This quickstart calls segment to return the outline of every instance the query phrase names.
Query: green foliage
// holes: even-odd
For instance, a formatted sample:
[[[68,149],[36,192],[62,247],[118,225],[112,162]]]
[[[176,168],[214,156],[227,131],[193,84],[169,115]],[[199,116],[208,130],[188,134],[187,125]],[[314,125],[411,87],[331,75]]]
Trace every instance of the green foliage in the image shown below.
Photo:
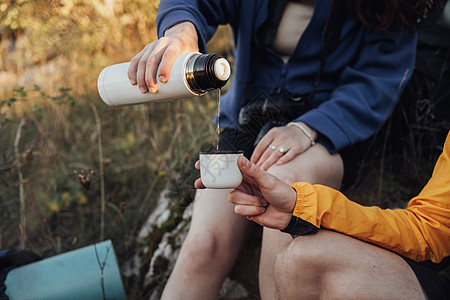
[[[49,96],[39,85],[29,90],[23,87],[16,88],[13,92],[13,97],[2,100],[3,118],[0,139],[0,229],[2,248],[19,246],[19,219],[25,216],[27,237],[25,247],[45,257],[93,243],[100,235],[101,202],[100,163],[104,169],[104,190],[106,202],[104,238],[113,240],[120,264],[128,261],[139,249],[135,236],[158,200],[160,192],[168,187],[171,195],[181,195],[178,204],[174,206],[174,217],[165,226],[175,226],[178,218],[193,197],[193,180],[199,176],[193,167],[199,149],[206,143],[213,144],[215,140],[215,132],[211,122],[216,108],[215,94],[163,103],[134,106],[115,109],[106,107],[96,95],[83,98],[74,96],[69,88],[59,89],[57,94]],[[93,174],[88,190],[80,183],[79,174]],[[21,184],[24,189],[25,214],[21,216],[19,191]],[[97,123],[91,103],[94,103],[101,120]],[[103,157],[99,158],[98,145],[99,138],[103,146]],[[19,119],[25,119],[25,125],[19,135]],[[23,173],[23,182],[18,181],[18,171]],[[18,153],[13,147],[17,141]],[[93,216],[90,210],[90,203],[93,207]]]
[[[19,102],[32,102],[33,109],[37,111],[36,104],[37,101],[42,101],[49,100],[52,102],[59,104],[69,103],[72,107],[76,104],[74,96],[71,94],[72,88],[59,88],[56,96],[51,96],[46,94],[46,92],[42,91],[41,86],[35,85],[31,93],[26,91],[25,87],[22,86],[15,89],[14,87],[12,97],[6,99],[0,100],[0,107],[5,106],[11,107],[14,103]]]
[[[62,85],[77,86],[76,94],[94,89],[97,75],[104,66],[111,64],[128,60],[156,37],[155,30],[155,21],[158,1],[130,0],[105,1],[101,0],[63,0],[41,1],[22,0],[20,1],[8,1],[0,3],[0,46],[0,65],[3,70],[19,75],[24,75],[30,68],[37,65],[48,66],[52,69],[56,67],[66,74]],[[54,80],[61,82],[60,74],[56,73],[51,69],[50,73],[40,70],[34,70],[35,74],[30,80],[39,84],[49,91],[54,87]],[[51,66],[50,62],[55,62],[56,66]],[[41,84],[44,80],[48,85]]]
[[[2,100],[0,102],[0,107],[4,105],[6,105],[10,108],[12,104],[19,100],[23,100],[26,98],[27,94],[24,89],[24,87],[20,87],[18,88],[13,89],[13,95],[11,98]]]
[[[198,151],[205,143],[214,144],[215,130],[211,122],[216,108],[216,94],[163,103],[133,106],[114,109],[103,104],[97,95],[96,82],[101,69],[108,65],[128,60],[155,38],[155,21],[158,1],[140,0],[53,0],[49,1],[13,0],[0,2],[0,84],[3,90],[0,99],[0,249],[21,246],[21,230],[25,232],[25,248],[46,257],[87,245],[99,240],[101,218],[105,219],[104,238],[113,240],[119,263],[124,263],[141,249],[135,236],[154,207],[162,190],[167,188],[173,196],[174,217],[165,224],[166,228],[173,227],[193,196],[193,181],[199,174],[193,167]],[[216,52],[225,52],[232,48],[228,29],[224,28],[210,46]],[[125,282],[128,295],[138,294],[139,284],[132,285],[133,279]],[[104,213],[101,207],[102,196],[106,204]],[[25,227],[21,225],[20,219],[25,220]],[[86,190],[87,178],[90,186]]]

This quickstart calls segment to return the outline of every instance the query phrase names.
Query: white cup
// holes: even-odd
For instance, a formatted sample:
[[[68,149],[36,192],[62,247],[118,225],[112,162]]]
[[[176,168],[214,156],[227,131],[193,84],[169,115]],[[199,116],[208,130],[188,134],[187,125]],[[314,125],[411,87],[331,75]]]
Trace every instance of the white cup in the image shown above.
[[[217,189],[235,188],[241,184],[242,180],[242,174],[237,163],[238,158],[243,155],[243,151],[226,152],[228,151],[221,151],[217,152],[201,152],[199,156],[200,164],[200,174],[203,184],[206,188]]]

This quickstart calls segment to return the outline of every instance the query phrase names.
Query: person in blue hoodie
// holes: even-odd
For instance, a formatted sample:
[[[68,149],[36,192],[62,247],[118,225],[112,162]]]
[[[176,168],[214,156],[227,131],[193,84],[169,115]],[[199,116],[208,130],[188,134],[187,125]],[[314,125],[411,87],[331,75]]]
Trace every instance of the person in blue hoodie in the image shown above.
[[[131,60],[128,76],[132,84],[139,86],[142,93],[158,91],[157,77],[162,84],[167,81],[172,64],[178,55],[185,52],[207,52],[206,44],[221,24],[229,24],[232,28],[235,50],[234,74],[228,92],[221,98],[220,117],[220,150],[242,150],[255,164],[288,184],[300,181],[325,185],[336,189],[349,187],[355,178],[369,139],[389,116],[413,70],[416,44],[415,22],[425,16],[433,1],[429,0],[408,1],[394,0],[375,1],[355,0],[350,1],[324,0],[273,1],[269,0],[162,0],[159,6],[157,21],[159,39],[149,44]],[[197,190],[191,226],[162,296],[163,299],[214,299],[255,224],[234,213],[233,206],[227,199],[230,190]],[[274,263],[278,253],[292,242],[291,235],[264,227],[259,270],[260,295],[263,299],[272,298],[275,290],[273,275]]]

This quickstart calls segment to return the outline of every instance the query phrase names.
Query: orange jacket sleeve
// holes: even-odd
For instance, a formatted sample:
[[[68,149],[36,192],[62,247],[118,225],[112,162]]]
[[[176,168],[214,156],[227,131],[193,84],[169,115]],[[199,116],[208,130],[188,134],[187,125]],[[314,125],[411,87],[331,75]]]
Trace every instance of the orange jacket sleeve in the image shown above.
[[[417,261],[430,260],[437,263],[450,254],[450,131],[444,146],[444,150],[437,162],[431,178],[419,195],[410,200],[406,209],[382,209],[378,207],[366,207],[351,201],[338,191],[321,185],[312,185],[308,183],[295,183],[291,186],[297,191],[297,200],[293,215],[302,219],[318,227],[323,227],[375,244]]]

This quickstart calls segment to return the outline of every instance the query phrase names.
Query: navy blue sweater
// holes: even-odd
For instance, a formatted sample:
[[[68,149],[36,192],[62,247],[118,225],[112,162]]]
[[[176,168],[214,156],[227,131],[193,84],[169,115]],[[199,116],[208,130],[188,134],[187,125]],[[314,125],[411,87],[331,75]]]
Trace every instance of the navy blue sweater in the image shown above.
[[[405,84],[413,70],[415,55],[416,35],[403,32],[394,35],[383,32],[375,32],[362,25],[356,17],[350,16],[345,22],[338,47],[329,55],[311,110],[291,121],[302,121],[322,134],[322,143],[332,153],[370,137],[390,115]],[[251,41],[257,42],[255,31],[261,26],[268,14],[267,7],[269,0],[161,0],[157,20],[159,38],[164,35],[165,30],[178,23],[185,21],[191,21],[197,29],[200,51],[206,52],[206,43],[213,35],[218,25],[231,24],[235,47],[235,61],[234,74],[228,91],[222,98],[220,124],[225,127],[239,128],[238,119],[244,91],[251,76]],[[306,94],[310,92],[320,65],[320,58],[323,48],[322,31],[328,16],[332,0],[316,0],[313,17],[298,43],[296,49],[287,63],[272,51],[267,51],[259,64],[250,94],[250,99],[262,91],[267,92],[276,87],[282,87],[294,94]]]

